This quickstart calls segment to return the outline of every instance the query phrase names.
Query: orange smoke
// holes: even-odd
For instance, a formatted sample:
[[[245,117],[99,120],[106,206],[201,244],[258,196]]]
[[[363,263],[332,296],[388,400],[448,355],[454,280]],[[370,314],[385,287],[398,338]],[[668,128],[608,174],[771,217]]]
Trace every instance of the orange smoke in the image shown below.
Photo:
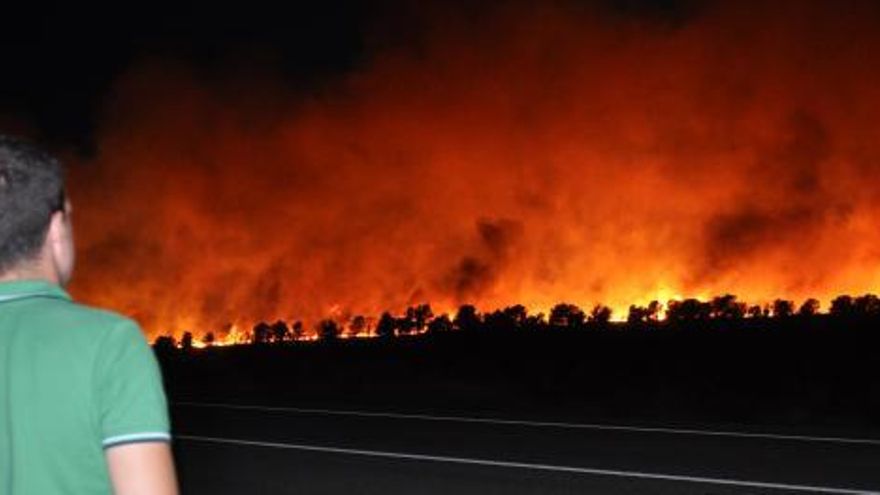
[[[705,6],[673,21],[576,6],[515,6],[433,16],[404,47],[379,41],[363,66],[309,94],[286,89],[282,80],[260,74],[231,81],[206,81],[185,66],[165,61],[142,62],[119,82],[104,115],[96,160],[75,165],[72,187],[81,252],[74,292],[81,298],[135,315],[151,334],[248,328],[255,322],[371,315],[429,301],[439,313],[467,301],[487,309],[518,303],[539,311],[563,300],[587,307],[600,302],[622,311],[631,303],[730,293],[749,301],[816,296],[826,302],[839,293],[876,292],[880,284],[880,71],[872,59],[880,52],[880,11],[867,3],[793,1],[761,6]]]

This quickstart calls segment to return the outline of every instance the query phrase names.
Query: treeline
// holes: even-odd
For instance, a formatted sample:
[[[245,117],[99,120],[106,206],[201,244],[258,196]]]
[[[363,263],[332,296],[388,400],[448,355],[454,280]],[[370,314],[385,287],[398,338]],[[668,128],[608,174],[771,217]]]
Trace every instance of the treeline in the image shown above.
[[[331,341],[351,337],[374,337],[382,339],[427,334],[443,334],[453,332],[490,334],[515,332],[572,331],[604,330],[612,328],[618,331],[640,331],[653,328],[682,328],[740,326],[739,322],[756,323],[796,319],[801,321],[826,317],[842,319],[867,319],[880,318],[880,297],[870,294],[855,297],[844,294],[832,300],[827,314],[820,313],[820,302],[812,297],[798,305],[792,300],[778,299],[769,304],[751,305],[739,300],[736,296],[728,294],[704,301],[694,298],[668,301],[665,305],[655,300],[644,306],[631,305],[625,320],[612,322],[612,308],[599,304],[587,311],[574,304],[560,302],[547,313],[530,314],[524,305],[515,305],[481,314],[474,305],[463,304],[452,317],[445,313],[436,315],[428,303],[410,307],[399,317],[385,311],[378,319],[359,315],[342,322],[330,318],[319,321],[310,334],[300,320],[290,324],[280,320],[273,323],[260,322],[234,342],[219,341],[213,332],[206,332],[197,343],[192,332],[185,332],[179,342],[171,336],[159,336],[153,344],[158,348],[178,348],[209,347],[218,343],[252,344],[256,345],[281,344],[309,340]]]

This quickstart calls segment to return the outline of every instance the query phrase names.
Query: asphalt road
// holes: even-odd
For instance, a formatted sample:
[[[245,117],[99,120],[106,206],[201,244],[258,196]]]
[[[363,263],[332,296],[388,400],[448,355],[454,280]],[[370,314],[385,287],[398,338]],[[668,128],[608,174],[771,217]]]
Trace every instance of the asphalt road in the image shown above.
[[[380,412],[334,411],[179,403],[172,407],[175,436],[175,451],[183,494],[513,494],[641,494],[880,493],[880,439],[777,435],[762,433],[537,422],[389,414]]]

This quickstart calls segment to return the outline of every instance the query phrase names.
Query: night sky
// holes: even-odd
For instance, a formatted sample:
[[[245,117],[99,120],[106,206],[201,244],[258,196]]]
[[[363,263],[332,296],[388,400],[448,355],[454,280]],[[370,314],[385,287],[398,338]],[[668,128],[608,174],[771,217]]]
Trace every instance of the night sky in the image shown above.
[[[1,32],[5,63],[0,89],[0,113],[23,121],[50,141],[87,147],[103,99],[107,97],[116,78],[137,61],[154,58],[179,60],[190,64],[204,77],[232,77],[257,67],[280,72],[292,84],[309,84],[326,75],[343,72],[358,62],[362,53],[364,24],[375,11],[367,12],[362,2],[333,0],[318,2],[302,2],[299,7],[282,10],[260,3],[237,4],[162,2],[117,3],[110,6],[93,6],[66,2],[51,7],[37,6],[24,2],[4,11],[5,25]]]
[[[388,45],[418,45],[424,26],[451,12],[478,18],[493,6],[513,3],[538,4],[542,2],[449,2],[328,0],[293,2],[282,8],[273,2],[224,3],[220,2],[133,2],[99,5],[64,2],[49,6],[20,1],[4,8],[4,27],[0,32],[5,66],[0,84],[0,124],[34,135],[49,143],[89,154],[94,146],[93,131],[103,104],[118,77],[139,61],[158,59],[185,62],[206,79],[245,77],[252,71],[271,71],[293,88],[308,89],[369,62],[369,54]],[[621,16],[674,25],[697,12],[704,3],[692,0],[606,0],[579,3],[605,11],[610,17]]]

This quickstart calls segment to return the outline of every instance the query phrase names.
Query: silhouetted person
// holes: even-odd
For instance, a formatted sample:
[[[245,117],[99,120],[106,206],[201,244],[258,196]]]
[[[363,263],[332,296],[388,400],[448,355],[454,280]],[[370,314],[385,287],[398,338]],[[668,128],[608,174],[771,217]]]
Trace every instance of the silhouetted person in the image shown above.
[[[76,304],[63,288],[70,279],[75,261],[69,203],[65,198],[61,164],[40,149],[0,135],[0,494],[11,495],[100,494],[108,493],[169,495],[177,492],[171,452],[166,400],[156,360],[137,323],[118,315]]]

